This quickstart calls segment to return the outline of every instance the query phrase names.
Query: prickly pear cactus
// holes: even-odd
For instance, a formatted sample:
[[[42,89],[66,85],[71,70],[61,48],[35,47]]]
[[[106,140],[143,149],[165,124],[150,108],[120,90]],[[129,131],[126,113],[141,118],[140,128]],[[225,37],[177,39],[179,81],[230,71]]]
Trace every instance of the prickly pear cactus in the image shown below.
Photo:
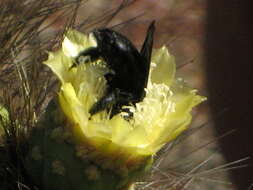
[[[152,160],[150,156],[142,160],[143,162],[132,168],[127,169],[122,167],[118,164],[119,168],[111,168],[105,164],[107,158],[99,157],[99,153],[97,153],[94,147],[86,145],[77,144],[68,131],[64,129],[65,120],[61,117],[61,113],[54,101],[52,101],[49,106],[46,115],[37,128],[32,132],[29,140],[30,144],[30,150],[26,159],[26,169],[40,189],[47,190],[60,189],[65,190],[69,190],[73,189],[78,190],[106,190],[127,189],[135,179],[146,171],[150,167]],[[113,160],[116,162],[120,162],[120,160]]]
[[[104,75],[107,71],[102,60],[87,64],[81,64],[71,69],[74,57],[81,51],[92,46],[96,46],[96,42],[91,35],[87,36],[70,29],[66,34],[61,49],[57,52],[49,54],[49,58],[45,63],[59,78],[61,85],[57,98],[50,103],[44,117],[30,135],[29,142],[29,151],[25,160],[26,169],[29,176],[40,189],[47,190],[130,190],[135,182],[146,172],[150,169],[155,154],[165,144],[176,138],[182,131],[186,130],[191,120],[191,110],[195,106],[206,99],[198,95],[196,91],[188,87],[183,80],[175,78],[175,67],[174,58],[170,55],[165,47],[153,51],[152,60],[145,98],[134,106],[127,106],[133,114],[132,118],[128,120],[124,119],[124,113],[118,113],[111,118],[105,110],[92,116],[88,113],[90,108],[104,93],[107,85]]]

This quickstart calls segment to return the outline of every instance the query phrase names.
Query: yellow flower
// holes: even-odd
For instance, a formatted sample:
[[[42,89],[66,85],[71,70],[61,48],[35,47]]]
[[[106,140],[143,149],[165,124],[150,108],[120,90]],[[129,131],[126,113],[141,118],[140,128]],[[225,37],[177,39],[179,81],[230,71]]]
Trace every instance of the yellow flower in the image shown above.
[[[107,112],[103,111],[90,117],[89,110],[94,103],[103,95],[106,89],[106,81],[103,76],[107,69],[104,65],[103,60],[99,60],[95,63],[81,64],[71,69],[69,68],[73,65],[73,61],[80,51],[92,46],[97,46],[96,41],[92,35],[85,35],[73,30],[69,30],[66,34],[62,45],[62,49],[55,53],[49,53],[49,58],[45,63],[57,76],[61,82],[61,86],[59,94],[59,101],[61,108],[69,122],[68,127],[74,135],[76,141],[80,144],[89,144],[89,147],[99,150],[104,157],[114,156],[122,157],[123,162],[130,162],[146,158],[151,157],[165,144],[173,140],[186,129],[190,122],[192,117],[190,111],[195,106],[206,99],[196,94],[196,90],[187,87],[183,80],[175,78],[176,67],[174,58],[168,52],[167,48],[163,47],[157,50],[153,50],[151,65],[148,84],[146,89],[146,97],[134,106],[128,106],[133,113],[133,118],[129,122],[123,118],[124,113],[119,113],[110,119]]]

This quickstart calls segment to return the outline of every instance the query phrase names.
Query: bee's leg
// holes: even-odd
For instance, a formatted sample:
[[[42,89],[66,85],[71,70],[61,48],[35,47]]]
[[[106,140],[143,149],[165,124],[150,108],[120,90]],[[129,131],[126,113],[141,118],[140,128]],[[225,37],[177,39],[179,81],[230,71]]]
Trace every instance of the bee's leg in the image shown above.
[[[131,105],[131,102],[136,102],[136,99],[132,93],[122,91],[118,91],[117,98],[117,103],[112,107],[111,112],[110,118],[117,114],[121,112],[124,112],[123,117],[127,120],[131,119],[133,117],[133,113],[131,112],[129,108],[126,107],[122,108],[122,106],[127,106]]]
[[[89,111],[90,114],[93,115],[101,111],[106,110],[110,110],[111,108],[111,113],[110,117],[124,110],[120,109],[122,105],[126,105],[133,100],[133,97],[131,93],[122,92],[118,89],[116,89],[102,97],[99,101],[94,104]],[[124,111],[126,111],[125,109]]]
[[[90,109],[89,112],[92,116],[93,115],[99,112],[107,109],[111,107],[115,104],[116,104],[117,100],[117,96],[116,92],[112,92],[104,96],[94,104],[93,105]]]
[[[95,61],[99,59],[100,57],[100,50],[99,52],[98,48],[94,47],[92,47],[85,49],[86,50],[80,52],[77,56],[74,61],[74,63],[71,67],[70,69],[80,64],[81,63],[86,63]]]
[[[122,107],[121,112],[127,113],[123,115],[123,118],[128,121],[132,119],[134,115],[134,113],[129,110],[131,109],[127,108],[123,108]]]

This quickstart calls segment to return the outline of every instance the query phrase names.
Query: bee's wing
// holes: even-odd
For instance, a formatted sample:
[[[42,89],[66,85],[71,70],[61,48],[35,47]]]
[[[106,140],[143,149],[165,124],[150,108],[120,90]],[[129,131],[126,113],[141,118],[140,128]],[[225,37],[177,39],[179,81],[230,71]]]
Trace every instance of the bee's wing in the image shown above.
[[[153,43],[153,37],[155,29],[155,21],[151,21],[153,22],[149,25],[149,27],[147,31],[146,37],[141,50],[140,52],[141,56],[145,59],[145,62],[146,66],[145,64],[146,71],[148,74],[150,67],[151,58]],[[148,76],[147,74],[147,79],[145,80],[148,80]]]

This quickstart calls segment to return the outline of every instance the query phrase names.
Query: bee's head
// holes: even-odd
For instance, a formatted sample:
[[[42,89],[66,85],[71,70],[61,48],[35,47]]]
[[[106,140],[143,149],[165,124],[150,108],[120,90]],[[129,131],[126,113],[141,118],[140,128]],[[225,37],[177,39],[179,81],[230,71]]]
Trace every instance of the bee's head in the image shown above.
[[[105,53],[107,52],[111,52],[112,50],[115,46],[115,34],[116,36],[115,32],[107,28],[102,28],[104,29],[97,29],[93,31],[93,34],[97,42],[98,47],[100,50],[100,51]]]

